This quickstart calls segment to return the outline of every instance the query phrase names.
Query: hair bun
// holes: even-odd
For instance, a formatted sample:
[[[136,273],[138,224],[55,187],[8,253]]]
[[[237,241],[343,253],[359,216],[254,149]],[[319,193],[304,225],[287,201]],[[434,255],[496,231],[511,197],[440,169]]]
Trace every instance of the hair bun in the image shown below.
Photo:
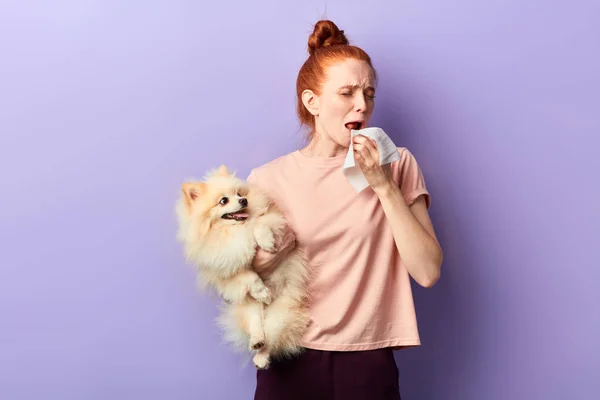
[[[344,33],[344,31],[339,29],[336,24],[329,20],[320,20],[315,25],[313,33],[310,36],[308,42],[308,51],[310,55],[314,54],[317,49],[337,45],[348,45],[349,42]]]

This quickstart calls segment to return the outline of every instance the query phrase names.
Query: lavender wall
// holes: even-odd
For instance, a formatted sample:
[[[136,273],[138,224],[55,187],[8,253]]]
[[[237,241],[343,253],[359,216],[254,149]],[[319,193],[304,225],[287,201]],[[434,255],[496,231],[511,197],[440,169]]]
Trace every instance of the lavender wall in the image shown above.
[[[598,151],[600,128],[600,7],[593,0],[570,2],[524,1],[374,1],[368,8],[363,1],[230,2],[168,1],[84,1],[32,2],[5,0],[0,5],[0,244],[0,398],[5,399],[248,399],[254,388],[254,370],[219,343],[219,331],[214,327],[215,303],[195,291],[192,269],[184,265],[175,239],[172,206],[182,179],[224,162],[245,176],[251,168],[301,145],[294,112],[294,79],[304,57],[310,26],[326,11],[357,43],[369,51],[380,73],[381,85],[374,121],[417,155],[434,198],[432,216],[445,251],[444,277],[433,290],[414,288],[424,346],[398,353],[404,399],[598,399],[600,362],[599,259],[600,200]]]

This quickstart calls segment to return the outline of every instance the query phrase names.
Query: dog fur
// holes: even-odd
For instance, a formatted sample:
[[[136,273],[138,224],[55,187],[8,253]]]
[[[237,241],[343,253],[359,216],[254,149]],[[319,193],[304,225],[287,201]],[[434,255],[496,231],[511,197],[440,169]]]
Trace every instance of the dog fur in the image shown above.
[[[282,233],[285,223],[284,215],[263,191],[236,177],[223,165],[217,170],[211,171],[203,181],[187,181],[182,186],[181,195],[176,208],[178,219],[178,239],[183,243],[186,259],[196,266],[201,286],[215,289],[224,302],[218,322],[225,333],[225,339],[238,348],[255,352],[253,361],[256,368],[267,369],[272,357],[293,356],[302,351],[301,340],[308,323],[306,312],[308,297],[306,286],[309,275],[306,260],[300,249],[295,248],[276,266],[268,271],[254,271],[251,266],[258,246],[268,252],[275,252],[275,238]]]

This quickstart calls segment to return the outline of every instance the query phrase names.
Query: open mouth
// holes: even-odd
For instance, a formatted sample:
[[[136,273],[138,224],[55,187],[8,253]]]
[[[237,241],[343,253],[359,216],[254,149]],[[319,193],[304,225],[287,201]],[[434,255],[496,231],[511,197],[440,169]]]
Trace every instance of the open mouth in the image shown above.
[[[223,214],[221,218],[229,220],[241,221],[245,221],[249,216],[249,214],[242,209],[236,212]]]
[[[359,130],[363,128],[364,124],[364,122],[362,121],[352,121],[354,122],[349,122],[345,124],[346,128],[352,130]]]

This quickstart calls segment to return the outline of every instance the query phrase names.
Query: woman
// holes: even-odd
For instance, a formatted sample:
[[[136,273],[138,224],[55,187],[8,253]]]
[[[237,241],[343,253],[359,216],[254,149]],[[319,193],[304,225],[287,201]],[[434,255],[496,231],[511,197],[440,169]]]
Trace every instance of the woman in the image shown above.
[[[258,371],[255,400],[367,399],[372,400],[399,399],[398,372],[392,350],[420,344],[410,284],[410,276],[423,287],[430,287],[439,279],[442,254],[428,212],[430,200],[421,171],[415,159],[407,149],[399,148],[400,160],[380,167],[376,142],[360,135],[353,139],[354,156],[370,187],[357,194],[341,171],[350,143],[350,129],[367,127],[374,108],[376,74],[369,57],[362,49],[349,45],[344,33],[332,21],[318,21],[308,42],[309,57],[300,70],[297,81],[298,113],[302,123],[310,127],[310,143],[304,148],[278,158],[252,171],[248,180],[266,190],[287,215],[290,230],[279,240],[277,253],[269,254],[259,250],[253,266],[259,271],[267,269],[297,244],[304,248],[314,273],[310,288],[311,300],[311,322],[304,339],[305,353],[298,358],[273,362],[269,369]]]

